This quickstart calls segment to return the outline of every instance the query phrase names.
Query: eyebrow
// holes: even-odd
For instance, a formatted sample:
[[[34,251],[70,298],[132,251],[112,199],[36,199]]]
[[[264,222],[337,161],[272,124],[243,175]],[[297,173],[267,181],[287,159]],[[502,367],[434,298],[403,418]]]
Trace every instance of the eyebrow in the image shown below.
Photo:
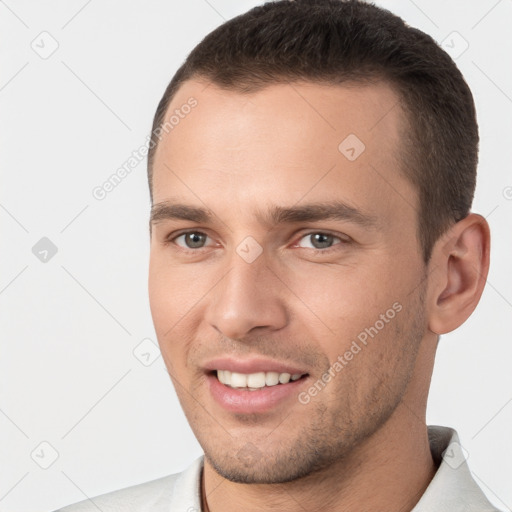
[[[150,223],[153,224],[157,223],[163,220],[171,220],[175,219],[180,220],[187,220],[198,223],[202,223],[211,220],[213,216],[210,210],[191,206],[183,204],[173,203],[169,201],[165,201],[154,205],[151,207]]]
[[[257,213],[256,218],[263,224],[271,226],[304,222],[314,222],[326,220],[338,220],[350,222],[368,229],[377,228],[378,224],[376,217],[360,210],[341,201],[331,201],[323,203],[316,203],[287,207],[272,205],[265,214]],[[207,208],[198,207],[166,201],[153,205],[151,211],[150,224],[155,224],[163,220],[185,220],[197,223],[204,223],[211,222],[215,214]]]

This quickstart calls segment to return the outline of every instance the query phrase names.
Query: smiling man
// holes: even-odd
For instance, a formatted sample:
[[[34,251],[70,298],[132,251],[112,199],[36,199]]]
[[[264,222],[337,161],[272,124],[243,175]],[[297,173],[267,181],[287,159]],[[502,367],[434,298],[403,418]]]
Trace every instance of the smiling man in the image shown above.
[[[205,454],[183,473],[119,491],[64,509],[70,511],[296,511],[495,511],[473,480],[453,429],[427,426],[425,416],[428,392],[439,336],[460,326],[473,313],[484,287],[489,265],[489,229],[484,217],[470,212],[476,177],[478,133],[472,94],[454,63],[428,35],[407,26],[393,14],[363,2],[319,1],[277,1],[256,8],[216,29],[194,49],[167,88],[155,116],[148,170],[152,202],[149,289],[152,315],[161,351],[182,407]]]

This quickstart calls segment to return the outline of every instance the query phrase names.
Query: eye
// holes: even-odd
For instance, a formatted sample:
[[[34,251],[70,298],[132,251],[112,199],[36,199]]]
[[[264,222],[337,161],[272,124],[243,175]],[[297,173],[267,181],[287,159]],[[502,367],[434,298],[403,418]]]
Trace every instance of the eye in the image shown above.
[[[316,249],[328,249],[335,245],[344,242],[348,241],[341,238],[328,233],[320,232],[316,232],[312,233],[308,233],[301,238],[297,244],[298,247]]]
[[[172,241],[176,243],[176,245],[185,249],[199,249],[205,247],[207,239],[209,238],[205,233],[199,232],[191,231],[189,232],[183,233],[172,239]]]

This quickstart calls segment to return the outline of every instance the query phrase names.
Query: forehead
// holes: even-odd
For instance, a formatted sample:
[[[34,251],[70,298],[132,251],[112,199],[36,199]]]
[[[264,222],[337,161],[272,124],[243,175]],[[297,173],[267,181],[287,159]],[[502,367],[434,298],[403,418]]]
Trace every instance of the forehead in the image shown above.
[[[222,88],[212,83],[189,80],[178,90],[165,116],[166,121],[174,116],[172,127],[163,135],[155,155],[153,171],[153,194],[155,203],[179,195],[197,202],[202,197],[213,199],[212,194],[261,210],[262,203],[292,204],[305,198],[312,201],[343,199],[347,202],[381,214],[394,209],[408,216],[414,216],[415,191],[399,170],[402,163],[401,142],[405,118],[397,95],[390,86],[382,82],[369,85],[355,84],[331,85],[300,82],[273,84],[250,94]]]
[[[211,140],[216,133],[220,139],[233,134],[233,142],[245,134],[241,129],[246,128],[261,139],[266,133],[269,140],[274,140],[277,134],[279,142],[301,134],[310,139],[311,145],[325,139],[339,138],[348,133],[355,133],[365,141],[392,142],[399,143],[400,132],[404,126],[405,117],[401,109],[401,99],[390,85],[382,81],[371,84],[349,82],[338,85],[304,82],[273,83],[251,93],[244,93],[236,90],[223,88],[211,82],[191,80],[181,86],[170,103],[164,119],[173,121],[167,142],[172,141],[180,133],[189,137],[191,127],[197,136],[207,135],[205,142]],[[197,105],[191,110],[187,105],[193,99]],[[189,114],[194,114],[189,122],[181,122]],[[180,114],[182,110],[186,113],[178,118],[175,114]],[[282,127],[288,128],[285,132],[280,131]],[[210,129],[215,125],[215,133]],[[314,131],[318,136],[312,137]]]

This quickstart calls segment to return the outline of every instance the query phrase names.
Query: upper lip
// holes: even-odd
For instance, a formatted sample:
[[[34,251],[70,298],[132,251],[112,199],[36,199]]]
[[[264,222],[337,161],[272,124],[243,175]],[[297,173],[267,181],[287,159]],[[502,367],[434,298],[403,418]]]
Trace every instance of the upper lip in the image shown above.
[[[263,358],[237,359],[226,356],[213,359],[206,363],[204,367],[207,371],[222,370],[227,370],[233,372],[247,374],[262,372],[267,372],[288,373],[292,375],[303,375],[309,373],[305,370],[292,364],[271,359]]]

